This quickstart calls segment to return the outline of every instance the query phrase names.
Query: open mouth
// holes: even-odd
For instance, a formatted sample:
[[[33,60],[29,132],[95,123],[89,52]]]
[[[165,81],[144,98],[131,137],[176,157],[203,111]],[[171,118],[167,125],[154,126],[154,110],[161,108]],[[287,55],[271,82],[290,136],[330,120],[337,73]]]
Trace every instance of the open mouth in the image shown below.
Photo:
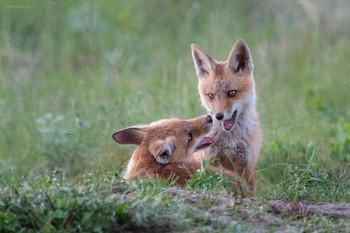
[[[223,126],[224,130],[228,131],[232,129],[235,125],[237,121],[237,111],[235,111],[232,116],[232,117],[228,119],[223,122]]]
[[[212,144],[213,141],[212,138],[208,137],[204,137],[197,146],[195,150],[197,151],[200,150],[204,149],[208,147]]]

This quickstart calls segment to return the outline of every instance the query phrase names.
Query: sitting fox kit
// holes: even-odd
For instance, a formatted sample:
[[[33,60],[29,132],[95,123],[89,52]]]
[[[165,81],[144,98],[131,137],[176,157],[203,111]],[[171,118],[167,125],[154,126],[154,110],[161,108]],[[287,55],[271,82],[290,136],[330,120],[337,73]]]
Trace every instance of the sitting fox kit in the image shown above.
[[[211,130],[213,123],[211,116],[202,116],[190,120],[172,119],[161,120],[145,126],[139,126],[131,127],[118,131],[113,134],[113,138],[117,143],[124,144],[133,144],[138,146],[134,152],[128,164],[124,178],[129,179],[132,177],[138,177],[138,178],[150,176],[155,179],[161,178],[171,180],[175,177],[178,185],[184,186],[192,174],[202,165],[197,161],[188,162],[189,157],[195,152],[203,149],[207,147],[212,143],[212,139],[204,136]]]
[[[196,45],[192,43],[192,54],[199,83],[198,88],[202,104],[210,115],[215,119],[213,127],[210,133],[214,143],[204,151],[205,159],[212,159],[216,158],[216,162],[228,170],[236,172],[246,180],[253,190],[255,183],[255,178],[254,171],[260,152],[262,137],[259,120],[256,110],[256,104],[255,83],[253,77],[253,64],[251,55],[247,44],[242,40],[238,40],[235,44],[229,56],[227,61],[219,62],[205,53]],[[194,154],[194,158],[198,160],[203,160],[203,152]]]

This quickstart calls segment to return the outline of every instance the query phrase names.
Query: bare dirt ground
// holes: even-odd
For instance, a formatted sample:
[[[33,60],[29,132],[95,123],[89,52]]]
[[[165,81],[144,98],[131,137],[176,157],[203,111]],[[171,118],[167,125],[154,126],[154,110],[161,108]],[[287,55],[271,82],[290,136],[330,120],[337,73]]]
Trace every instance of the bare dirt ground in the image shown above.
[[[305,218],[312,216],[325,216],[335,221],[338,220],[343,220],[350,223],[350,204],[346,203],[338,204],[319,202],[319,203],[278,200],[265,200],[257,198],[246,198],[240,199],[224,197],[186,190],[182,190],[177,188],[174,188],[169,191],[169,196],[175,196],[186,199],[193,202],[197,202],[210,199],[218,202],[207,211],[228,218],[228,220],[239,221],[239,220],[248,221],[252,226],[255,232],[265,232],[266,230],[276,232],[304,232],[303,227],[298,226],[298,221],[300,222]],[[344,232],[344,229],[334,229],[335,232]],[[309,230],[313,231],[311,226]]]
[[[183,190],[176,187],[165,190],[166,195],[183,200],[195,212],[212,216],[223,224],[228,223],[232,223],[232,221],[241,222],[245,222],[251,227],[253,232],[264,232],[268,231],[277,232],[309,232],[318,231],[319,228],[313,229],[314,221],[311,225],[309,222],[310,217],[315,216],[325,217],[331,221],[341,221],[345,222],[345,229],[344,225],[338,229],[331,229],[335,232],[345,232],[350,231],[350,204],[346,203],[340,204],[336,204],[320,202],[320,203],[288,201],[284,200],[266,200],[258,198],[248,198],[238,199],[234,197],[215,195],[203,192],[198,192],[190,190]],[[125,190],[119,185],[114,186],[114,192],[121,194]],[[134,195],[132,192],[122,194],[124,200]]]
[[[262,200],[258,198],[244,198],[241,200],[237,200],[233,197],[234,198],[221,197],[214,195],[210,195],[196,192],[188,190],[183,190],[175,188],[177,191],[170,191],[168,195],[182,197],[194,201],[205,198],[217,199],[219,205],[228,206],[242,206],[249,205],[255,207],[262,205],[268,205],[269,207],[268,212],[278,215],[289,216],[296,216],[303,217],[317,214],[327,216],[333,219],[350,219],[350,204],[346,203],[338,204],[326,203],[324,202],[314,203],[278,200]]]

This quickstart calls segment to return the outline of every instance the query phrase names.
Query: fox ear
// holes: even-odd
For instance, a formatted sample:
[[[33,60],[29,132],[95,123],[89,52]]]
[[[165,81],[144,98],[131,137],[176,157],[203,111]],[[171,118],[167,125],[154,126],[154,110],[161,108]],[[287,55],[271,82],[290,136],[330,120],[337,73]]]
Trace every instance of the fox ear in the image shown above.
[[[174,143],[172,138],[164,140],[158,140],[149,145],[149,150],[151,153],[155,158],[158,163],[163,164],[168,164],[170,160],[170,158],[174,150]]]
[[[191,47],[192,51],[192,55],[194,62],[197,76],[200,77],[204,77],[208,76],[210,72],[213,68],[215,64],[215,60],[199,48],[200,47],[195,44],[192,44]]]
[[[251,72],[253,69],[253,62],[251,56],[250,51],[246,43],[242,40],[238,40],[233,47],[228,59],[229,63],[229,67],[231,71],[235,74],[242,75],[244,71],[245,72]]]
[[[147,126],[134,126],[132,127],[126,128],[119,131],[115,132],[112,136],[115,141],[120,144],[129,144],[140,145],[144,139],[145,136],[147,131]]]

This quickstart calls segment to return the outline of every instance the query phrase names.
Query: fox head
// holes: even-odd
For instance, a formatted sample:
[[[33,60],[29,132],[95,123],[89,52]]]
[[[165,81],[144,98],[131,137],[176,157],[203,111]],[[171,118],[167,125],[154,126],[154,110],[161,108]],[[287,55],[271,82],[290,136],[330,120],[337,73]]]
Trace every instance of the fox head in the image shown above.
[[[184,162],[196,151],[206,148],[212,143],[212,139],[208,137],[203,137],[211,130],[212,124],[212,118],[209,116],[203,116],[187,120],[175,119],[177,118],[161,120],[148,125],[131,127],[118,131],[113,134],[113,138],[117,143],[124,144],[133,144],[138,146],[152,154],[156,161],[161,164],[166,164],[178,161],[180,162]]]
[[[255,85],[253,77],[253,61],[247,44],[242,40],[238,40],[233,47],[227,60],[223,62],[219,62],[208,55],[195,44],[191,44],[192,52],[192,56],[194,61],[196,72],[199,82],[198,87],[202,104],[213,117],[221,123],[224,130],[228,131],[233,129],[241,115],[255,108]]]

